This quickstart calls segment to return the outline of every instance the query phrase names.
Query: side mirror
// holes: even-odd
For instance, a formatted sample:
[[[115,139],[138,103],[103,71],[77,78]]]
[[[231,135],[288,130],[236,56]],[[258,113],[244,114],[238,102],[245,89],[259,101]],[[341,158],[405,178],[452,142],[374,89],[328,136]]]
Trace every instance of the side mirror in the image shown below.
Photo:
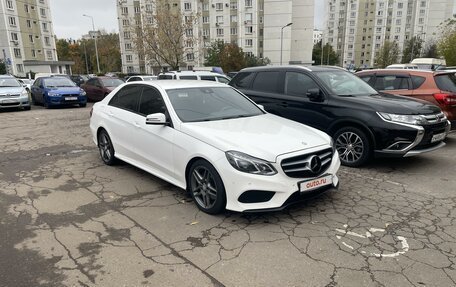
[[[165,114],[161,113],[155,113],[146,116],[146,124],[149,125],[167,125],[170,123],[166,121],[166,117]]]
[[[323,97],[319,88],[312,88],[307,90],[306,96],[312,101],[318,102],[323,100]]]

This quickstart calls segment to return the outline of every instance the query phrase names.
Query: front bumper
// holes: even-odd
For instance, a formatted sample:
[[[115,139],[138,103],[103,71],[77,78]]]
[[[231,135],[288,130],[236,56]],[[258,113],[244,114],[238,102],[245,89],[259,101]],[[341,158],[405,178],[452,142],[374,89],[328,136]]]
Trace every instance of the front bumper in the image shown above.
[[[255,175],[238,171],[231,166],[227,160],[223,158],[216,162],[216,167],[224,183],[227,201],[226,209],[241,212],[251,212],[280,210],[295,202],[295,197],[303,199],[310,194],[318,195],[325,191],[333,190],[337,188],[339,184],[339,179],[336,174],[340,166],[340,161],[337,151],[333,155],[331,164],[323,174],[332,177],[332,183],[310,191],[300,192],[299,183],[301,182],[316,179],[314,178],[293,178],[286,175],[279,164],[282,159],[278,159],[277,163],[273,163],[278,173],[272,176]],[[240,202],[241,195],[249,191],[273,193],[273,196],[268,200],[264,202],[251,202],[253,203]],[[298,153],[293,153],[286,156],[292,156]],[[321,178],[321,175],[315,178]]]
[[[20,96],[22,97],[18,97],[4,98],[0,99],[0,109],[17,108],[22,108],[31,107],[30,102],[28,97],[26,97]]]
[[[87,102],[87,98],[86,96],[78,95],[80,96],[74,95],[62,95],[60,96],[48,96],[48,103],[50,106],[69,105],[82,104],[86,104]]]

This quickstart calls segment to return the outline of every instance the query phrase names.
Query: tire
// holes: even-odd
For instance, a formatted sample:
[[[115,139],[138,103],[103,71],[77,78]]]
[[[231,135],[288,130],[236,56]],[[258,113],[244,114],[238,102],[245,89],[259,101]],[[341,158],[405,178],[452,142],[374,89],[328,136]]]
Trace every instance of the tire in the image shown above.
[[[204,160],[197,160],[190,166],[187,182],[188,190],[198,208],[202,211],[209,214],[218,214],[225,210],[226,204],[226,194],[223,182],[220,176],[213,166],[208,162]]]
[[[372,146],[365,132],[355,127],[345,127],[340,129],[335,133],[334,138],[335,143],[342,165],[353,167],[358,167],[363,165],[369,160],[371,156]]]
[[[87,104],[85,103],[83,104],[79,104],[79,108],[80,106],[82,108],[87,106]]]
[[[103,162],[107,165],[114,165],[116,162],[115,153],[113,145],[111,140],[108,134],[105,130],[101,130],[98,136],[98,146],[100,154],[100,156]]]
[[[31,110],[31,106],[28,106],[24,107],[24,110],[28,110],[26,111]]]

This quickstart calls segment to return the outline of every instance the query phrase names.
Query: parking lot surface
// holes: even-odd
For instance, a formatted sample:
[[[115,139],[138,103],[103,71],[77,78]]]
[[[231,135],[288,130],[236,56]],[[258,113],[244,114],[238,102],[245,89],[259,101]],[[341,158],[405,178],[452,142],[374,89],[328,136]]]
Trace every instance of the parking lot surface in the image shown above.
[[[405,159],[378,159],[362,169],[340,168],[340,189],[295,206],[283,212],[246,214],[230,212],[215,216],[200,212],[183,191],[124,162],[112,167],[103,164],[92,141],[88,125],[90,108],[45,109],[33,106],[32,111],[0,111],[0,286],[456,286],[456,135],[450,135],[445,148],[432,153]]]

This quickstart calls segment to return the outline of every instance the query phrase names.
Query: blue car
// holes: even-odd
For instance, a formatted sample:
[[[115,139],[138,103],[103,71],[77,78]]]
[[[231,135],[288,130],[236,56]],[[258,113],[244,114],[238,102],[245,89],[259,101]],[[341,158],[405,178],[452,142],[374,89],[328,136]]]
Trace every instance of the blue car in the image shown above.
[[[69,105],[78,105],[81,107],[85,107],[87,103],[87,97],[85,92],[67,77],[50,76],[52,77],[45,77],[37,78],[31,88],[31,92],[32,102],[36,104],[41,104],[45,107],[48,108],[52,106]]]

